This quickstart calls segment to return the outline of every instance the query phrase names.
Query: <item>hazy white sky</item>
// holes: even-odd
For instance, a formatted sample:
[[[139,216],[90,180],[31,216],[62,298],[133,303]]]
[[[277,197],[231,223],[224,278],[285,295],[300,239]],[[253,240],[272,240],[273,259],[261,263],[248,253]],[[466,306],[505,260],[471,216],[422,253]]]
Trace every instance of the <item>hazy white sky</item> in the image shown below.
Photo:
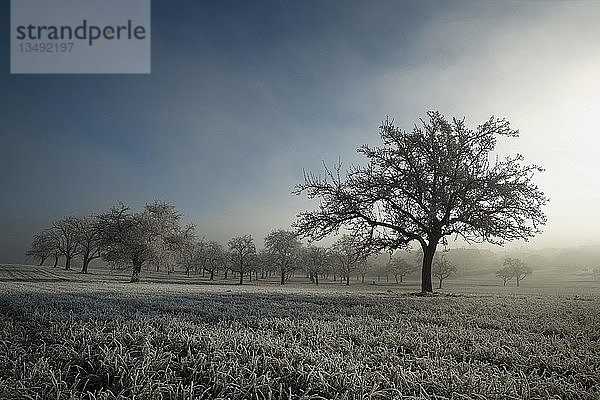
[[[416,69],[408,73],[391,71],[390,75],[382,78],[382,83],[393,81],[410,93],[417,93],[417,99],[411,98],[411,103],[427,104],[432,99],[440,99],[446,112],[480,121],[492,114],[506,116],[521,133],[520,139],[508,139],[500,147],[501,152],[522,152],[528,161],[542,165],[547,171],[536,180],[551,200],[547,209],[549,220],[545,233],[531,242],[538,246],[558,246],[598,242],[600,215],[600,185],[598,181],[600,141],[600,46],[598,26],[600,3],[573,2],[548,4],[536,2],[532,4],[533,11],[498,21],[493,14],[486,14],[477,22],[465,27],[447,16],[439,17],[422,40],[425,48],[455,48],[447,62]],[[387,101],[394,102],[393,91]]]
[[[551,200],[547,208],[549,222],[541,235],[529,242],[536,247],[573,246],[600,242],[600,183],[598,179],[600,168],[600,63],[600,4],[591,2],[549,3],[535,2],[519,12],[499,18],[491,4],[484,3],[433,16],[415,39],[419,49],[421,61],[413,64],[398,66],[391,64],[353,84],[343,99],[363,121],[370,121],[372,126],[365,129],[354,129],[343,132],[350,146],[338,151],[343,160],[356,159],[353,153],[344,152],[356,144],[376,140],[376,124],[387,114],[395,118],[396,122],[407,129],[429,109],[437,109],[449,116],[465,117],[473,127],[493,115],[506,117],[521,133],[521,137],[502,140],[499,146],[500,155],[519,152],[525,155],[527,161],[541,165],[547,170],[535,180]],[[271,203],[266,194],[255,213],[255,203],[237,202],[232,209],[236,220],[246,221],[250,225],[256,225],[265,216],[275,224],[285,225],[292,216],[287,207],[286,191],[282,189],[280,199]],[[286,165],[286,157],[280,154],[274,158],[274,168],[270,173],[281,175],[281,165]],[[336,153],[328,149],[321,156],[331,162],[336,160]],[[299,179],[293,173],[283,179],[280,187],[287,188],[288,179]],[[302,165],[318,171],[321,165],[313,162]],[[283,170],[293,170],[296,164]],[[523,4],[513,4],[517,9]]]
[[[500,153],[523,152],[527,161],[542,165],[547,171],[536,180],[551,200],[547,210],[549,221],[544,233],[530,243],[539,247],[598,243],[600,186],[598,182],[600,139],[600,2],[402,2],[394,1],[218,2],[183,1],[176,6],[154,1],[153,10],[151,76],[9,75],[9,61],[3,59],[0,81],[0,116],[3,122],[0,184],[6,189],[0,198],[0,261],[20,262],[33,234],[61,216],[102,211],[119,200],[138,207],[157,198],[173,202],[208,237],[223,241],[235,234],[253,233],[258,243],[271,228],[288,228],[298,212],[316,205],[289,193],[302,178],[302,169],[320,171],[322,161],[358,161],[355,149],[363,143],[376,143],[379,123],[388,115],[407,130],[428,110],[438,110],[448,116],[464,117],[474,127],[493,115],[508,118],[522,137],[501,142]],[[8,1],[0,5],[3,27],[8,28]],[[8,55],[7,40],[2,41],[0,51]]]

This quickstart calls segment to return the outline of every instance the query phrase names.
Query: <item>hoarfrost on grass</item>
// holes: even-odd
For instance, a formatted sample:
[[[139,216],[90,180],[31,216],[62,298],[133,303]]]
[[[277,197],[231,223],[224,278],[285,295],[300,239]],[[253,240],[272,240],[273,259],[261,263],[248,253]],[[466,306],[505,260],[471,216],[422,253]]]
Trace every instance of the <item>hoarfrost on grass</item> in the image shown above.
[[[0,398],[133,398],[281,398],[306,399],[329,398],[406,398],[443,399],[520,398],[524,399],[561,398],[596,399],[600,396],[600,296],[509,294],[427,297],[406,296],[370,288],[358,292],[267,288],[258,286],[202,286],[161,283],[133,285],[116,282],[95,282],[88,277],[79,280],[53,279],[50,269],[38,271],[23,269],[11,279],[0,280]],[[6,266],[0,274],[7,277]]]

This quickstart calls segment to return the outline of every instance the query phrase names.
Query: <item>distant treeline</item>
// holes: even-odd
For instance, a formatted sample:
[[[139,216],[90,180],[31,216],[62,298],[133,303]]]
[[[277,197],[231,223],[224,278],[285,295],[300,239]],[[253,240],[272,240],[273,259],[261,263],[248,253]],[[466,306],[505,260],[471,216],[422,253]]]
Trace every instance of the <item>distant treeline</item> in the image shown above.
[[[49,259],[56,268],[61,260],[65,269],[71,269],[74,259],[81,263],[81,273],[87,273],[90,262],[101,258],[113,268],[132,268],[131,281],[137,281],[143,268],[172,273],[201,274],[211,280],[218,276],[227,279],[233,276],[243,285],[244,279],[250,280],[277,276],[282,285],[295,273],[304,273],[310,282],[318,285],[320,279],[339,281],[349,286],[352,276],[364,283],[367,275],[378,276],[378,280],[401,282],[406,275],[418,270],[422,262],[421,256],[402,252],[394,254],[371,254],[355,239],[348,235],[342,235],[331,247],[305,246],[294,231],[274,229],[264,239],[264,249],[257,251],[253,237],[249,235],[235,236],[225,243],[207,239],[199,234],[194,225],[181,225],[182,214],[170,203],[158,201],[147,204],[139,213],[122,204],[118,204],[106,212],[87,216],[68,216],[55,221],[50,228],[35,234],[31,246],[26,255],[35,259],[41,266]],[[447,271],[441,273],[443,279]]]
[[[87,273],[90,262],[101,258],[113,268],[132,268],[131,281],[138,281],[142,269],[200,275],[212,280],[217,276],[224,279],[237,278],[242,285],[244,280],[261,279],[277,276],[282,286],[294,274],[304,274],[309,281],[318,285],[320,280],[339,281],[349,285],[353,277],[364,283],[367,276],[386,282],[402,283],[407,276],[418,276],[423,258],[421,251],[397,251],[393,254],[369,252],[357,239],[343,234],[332,246],[324,247],[303,244],[295,232],[282,229],[274,229],[264,239],[264,248],[258,252],[252,235],[235,236],[225,243],[207,239],[199,234],[194,225],[181,225],[181,214],[171,203],[156,201],[147,205],[140,211],[133,211],[123,204],[118,204],[106,212],[87,216],[68,216],[54,222],[51,227],[35,235],[26,256],[35,258],[41,266],[49,259],[56,268],[61,260],[65,269],[71,269],[74,259],[80,264],[82,273]],[[520,257],[509,257],[486,249],[462,248],[448,251],[436,256],[431,275],[438,279],[440,289],[444,280],[454,275],[466,275],[495,273],[505,284],[514,278],[518,283],[533,270],[529,267],[560,265],[560,258],[553,251],[522,253]],[[572,266],[574,259],[580,259],[582,271],[587,271],[597,279],[600,274],[598,268],[586,261],[595,250],[600,252],[600,247],[582,250],[579,258],[573,256],[573,251],[563,251]]]

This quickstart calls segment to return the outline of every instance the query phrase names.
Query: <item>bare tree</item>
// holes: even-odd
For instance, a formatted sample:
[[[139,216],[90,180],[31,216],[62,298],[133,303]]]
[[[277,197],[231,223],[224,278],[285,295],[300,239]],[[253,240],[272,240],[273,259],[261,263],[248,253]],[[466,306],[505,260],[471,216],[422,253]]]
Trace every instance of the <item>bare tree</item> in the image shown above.
[[[201,270],[208,273],[210,281],[214,280],[214,276],[217,269],[226,267],[226,256],[221,244],[215,241],[208,241],[200,240],[202,241],[195,243],[193,257],[191,263],[196,270]],[[189,277],[189,270],[186,271]]]
[[[244,274],[251,272],[251,268],[253,263],[253,259],[256,255],[256,248],[253,239],[251,235],[245,235],[232,238],[228,242],[232,264],[232,269],[240,274],[239,283],[241,286],[243,283]]]
[[[374,269],[373,264],[369,262],[369,261],[366,257],[358,262],[356,266],[356,270],[361,279],[361,283],[365,283],[365,278],[368,273]]]
[[[455,119],[448,121],[440,113],[431,111],[427,114],[429,118],[410,132],[399,129],[389,120],[384,121],[380,129],[383,147],[362,146],[357,150],[369,160],[367,166],[353,166],[342,178],[340,162],[333,171],[325,166],[325,176],[305,173],[304,182],[296,186],[295,194],[307,193],[308,197],[321,199],[318,210],[300,213],[294,226],[302,236],[317,240],[346,227],[367,246],[393,251],[406,246],[413,241],[419,242],[424,254],[421,273],[421,287],[423,292],[432,292],[431,267],[438,244],[447,242],[447,236],[456,235],[468,242],[488,242],[499,244],[516,239],[528,239],[541,232],[541,226],[547,222],[542,209],[548,200],[533,182],[534,174],[544,169],[536,165],[522,165],[523,158],[520,154],[490,161],[499,136],[516,137],[519,131],[512,130],[506,120],[491,118],[474,130],[467,128],[463,120]]]
[[[59,253],[65,257],[65,270],[70,270],[72,259],[81,252],[81,248],[77,239],[77,228],[79,221],[77,217],[73,216],[69,216],[56,221],[53,224],[54,236]]]
[[[533,272],[531,269],[526,263],[521,260],[517,258],[513,258],[507,257],[504,261],[504,267],[511,271],[513,276],[516,280],[516,286],[519,287],[520,285],[520,281],[524,279]]]
[[[54,261],[53,266],[54,268],[58,267],[58,263],[61,256],[61,255],[58,249],[55,249],[53,252],[52,257],[54,257]]]
[[[351,273],[356,269],[359,263],[364,262],[367,256],[369,255],[367,250],[360,241],[353,237],[348,235],[344,235],[336,241],[332,247],[332,252],[333,256],[337,261],[340,271],[345,279],[347,287],[349,285]]]
[[[184,247],[186,242],[193,239],[194,225],[188,225],[184,228],[180,227],[181,214],[172,204],[162,201],[156,201],[145,206],[144,212],[150,216],[149,221],[151,231],[155,233],[150,238],[149,244],[152,248],[153,257],[149,261],[158,272],[162,266],[169,274],[177,258],[180,250]]]
[[[98,229],[97,220],[93,217],[79,217],[74,222],[75,236],[75,240],[79,247],[82,258],[82,266],[81,273],[87,273],[89,264],[93,260],[101,257],[100,246],[100,233]]]
[[[131,282],[138,282],[142,265],[159,257],[156,252],[155,240],[163,240],[169,245],[168,250],[174,250],[185,233],[179,226],[180,215],[173,206],[166,203],[156,202],[147,205],[142,212],[132,212],[123,204],[114,207],[108,212],[98,216],[98,228],[100,233],[103,259],[115,264],[123,264],[131,262],[133,267]]]
[[[439,279],[439,284],[438,289],[441,289],[443,280],[453,275],[457,272],[456,266],[451,263],[443,254],[441,257],[437,257],[433,262],[432,271],[433,276]]]
[[[297,267],[297,262],[299,258],[302,245],[294,232],[278,229],[270,232],[264,239],[265,251],[270,255],[275,267],[279,270],[280,276],[280,284],[284,286],[287,275]]]
[[[503,280],[503,286],[506,286],[507,282],[513,279],[514,277],[514,273],[512,269],[508,266],[504,266],[503,268],[496,271],[495,275]]]
[[[57,243],[55,239],[54,235],[52,231],[42,231],[41,233],[35,234],[30,249],[25,253],[27,257],[39,258],[39,266],[43,265],[44,261],[51,256],[53,256],[57,251]]]
[[[269,277],[277,273],[278,271],[275,258],[272,253],[263,248],[257,254],[255,258],[255,262],[257,265],[257,272],[259,268],[261,272],[261,278]]]
[[[191,240],[186,243],[182,245],[182,247],[178,253],[176,260],[176,264],[184,269],[187,276],[189,277],[191,269],[193,269],[195,265],[195,250],[198,243],[194,240]]]
[[[152,259],[153,255],[150,243],[152,237],[155,233],[153,231],[147,214],[141,213],[136,213],[132,212],[125,205],[121,204],[119,206],[115,206],[108,212],[98,216],[99,222],[99,227],[103,252],[102,256],[104,260],[115,264],[125,264],[129,262],[133,263],[133,268],[131,282],[135,282],[139,281],[139,276],[143,263]]]
[[[183,267],[187,276],[190,277],[190,269],[197,269],[197,249],[200,244],[203,243],[203,239],[199,242],[197,241],[193,226],[188,226],[182,233],[179,238],[175,251],[175,264]]]
[[[210,275],[210,281],[214,280],[214,275],[219,269],[223,269],[227,268],[227,260],[226,253],[221,244],[215,241],[209,241],[207,247],[208,259],[208,263],[205,269]]]
[[[405,276],[417,270],[418,269],[416,265],[412,264],[408,261],[400,256],[401,255],[396,255],[391,258],[389,268],[390,266],[390,271],[394,276],[396,283],[402,283]]]
[[[319,286],[319,274],[323,274],[328,267],[329,262],[328,251],[324,248],[316,246],[309,246],[301,250],[301,259],[305,269],[307,271],[312,282]]]

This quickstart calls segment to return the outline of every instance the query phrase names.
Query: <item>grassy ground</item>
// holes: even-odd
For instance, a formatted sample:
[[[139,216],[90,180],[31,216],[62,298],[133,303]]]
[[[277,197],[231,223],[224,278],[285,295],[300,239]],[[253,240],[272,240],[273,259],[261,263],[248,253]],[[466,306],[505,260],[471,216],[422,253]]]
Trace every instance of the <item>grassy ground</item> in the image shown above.
[[[202,279],[153,274],[140,284],[129,284],[125,275],[100,273],[81,275],[46,267],[0,266],[0,398],[205,398],[258,399],[384,398],[455,399],[600,399],[600,287],[576,282],[560,285],[532,285],[519,288],[498,286],[498,282],[449,282],[449,295],[423,298],[409,294],[417,289],[415,282],[403,285],[356,285],[349,288],[328,283],[318,288],[305,284],[293,284],[283,288],[268,282],[239,287],[231,284],[207,284]]]

